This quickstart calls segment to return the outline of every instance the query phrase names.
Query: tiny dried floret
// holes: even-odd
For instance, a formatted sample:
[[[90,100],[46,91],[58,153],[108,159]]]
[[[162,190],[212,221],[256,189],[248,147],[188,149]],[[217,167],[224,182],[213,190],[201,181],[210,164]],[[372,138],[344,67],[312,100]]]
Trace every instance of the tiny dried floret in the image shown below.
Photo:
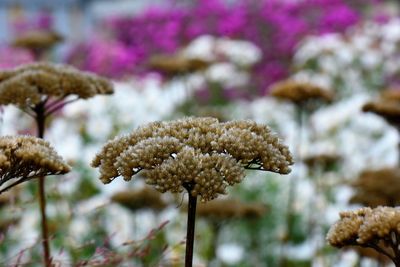
[[[4,136],[0,138],[0,186],[11,180],[16,180],[15,184],[31,179],[49,175],[64,174],[70,171],[70,168],[50,145],[50,144],[42,139],[30,136]],[[8,185],[0,189],[1,193],[5,188],[9,189]]]
[[[336,247],[353,246],[370,247],[392,259],[396,264],[400,263],[399,237],[400,233],[400,209],[398,208],[380,206],[374,209],[368,208],[362,208],[356,211],[344,212],[340,214],[340,220],[333,225],[327,235],[327,240],[331,245]]]
[[[74,95],[82,99],[86,99],[99,94],[109,94],[113,93],[113,85],[107,80],[94,74],[80,71],[72,66],[61,64],[56,64],[44,62],[23,65],[10,70],[6,70],[0,71],[0,105],[14,104],[22,108],[31,107],[36,105],[50,97],[62,99],[70,95]]]
[[[318,85],[312,83],[299,81],[288,79],[274,84],[270,87],[270,91],[271,95],[279,99],[289,101],[299,105],[302,105],[310,101],[317,101],[330,103],[334,100],[334,96],[331,91]]]
[[[245,175],[244,169],[255,169],[286,174],[290,172],[290,166],[293,162],[292,157],[288,149],[268,127],[251,121],[236,121],[221,123],[215,118],[204,117],[206,118],[188,118],[167,122],[154,122],[140,128],[128,135],[115,138],[106,144],[93,160],[92,167],[99,167],[100,173],[100,180],[104,183],[109,183],[118,176],[122,176],[126,180],[131,180],[134,175],[141,172],[147,184],[153,185],[158,191],[163,192],[169,191],[175,193],[188,189],[193,196],[200,196],[203,201],[214,199],[220,194],[225,193],[226,186],[240,183]]]

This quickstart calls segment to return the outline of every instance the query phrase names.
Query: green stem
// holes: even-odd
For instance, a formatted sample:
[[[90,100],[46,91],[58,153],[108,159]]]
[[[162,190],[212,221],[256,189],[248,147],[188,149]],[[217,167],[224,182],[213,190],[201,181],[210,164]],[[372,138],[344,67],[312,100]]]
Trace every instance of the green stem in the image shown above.
[[[197,197],[192,195],[191,193],[192,185],[187,185],[185,188],[187,189],[189,197],[188,206],[188,214],[187,227],[186,244],[185,263],[185,267],[192,267],[193,263],[193,249],[194,243],[195,223],[196,209],[197,201]]]
[[[39,196],[39,201],[41,217],[42,244],[43,248],[44,256],[44,267],[51,267],[50,245],[49,247],[48,229],[46,211],[45,183],[45,177],[39,177],[39,188],[38,192]],[[45,120],[46,120],[44,103],[36,106],[35,110],[36,114],[37,134],[38,137],[43,139],[45,130]]]

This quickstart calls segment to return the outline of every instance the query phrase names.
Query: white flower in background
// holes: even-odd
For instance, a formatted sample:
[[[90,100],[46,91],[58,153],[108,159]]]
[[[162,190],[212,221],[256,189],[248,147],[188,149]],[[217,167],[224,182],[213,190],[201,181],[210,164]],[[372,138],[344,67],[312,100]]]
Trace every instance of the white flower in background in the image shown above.
[[[400,71],[400,19],[395,18],[385,23],[366,22],[363,24],[350,29],[345,34],[329,34],[321,36],[314,36],[306,38],[299,46],[294,57],[295,66],[299,71],[294,75],[297,76],[306,71],[306,76],[312,79],[317,76],[309,73],[324,75],[330,79],[330,83],[335,90],[342,96],[347,96],[355,92],[370,91],[375,91],[380,90],[387,86],[386,79]]]
[[[230,61],[235,64],[242,67],[248,67],[253,65],[259,61],[262,56],[262,52],[257,46],[250,42],[242,40],[234,40],[226,38],[221,38],[216,41],[216,53],[225,57]]]
[[[244,248],[237,244],[233,243],[226,243],[219,246],[218,246],[217,250],[217,254],[218,258],[226,264],[230,265],[237,264],[241,261],[244,256]]]
[[[198,37],[190,42],[181,52],[182,55],[188,58],[195,58],[195,59],[199,58],[210,62],[216,60],[215,53],[215,45],[216,39],[214,36],[208,35],[204,35]]]
[[[245,68],[250,67],[262,59],[262,52],[257,46],[250,42],[243,40],[237,40],[226,38],[219,38],[208,35],[203,35],[190,42],[181,52],[182,55],[188,58],[199,58],[211,62],[218,62],[222,61],[229,62],[236,65],[241,68]]]
[[[242,71],[238,69],[235,65],[228,63],[217,63],[219,64],[214,64],[209,67],[206,72],[206,78],[209,82],[218,83],[223,85],[227,87],[236,86],[243,86],[248,84],[250,77],[248,72]]]

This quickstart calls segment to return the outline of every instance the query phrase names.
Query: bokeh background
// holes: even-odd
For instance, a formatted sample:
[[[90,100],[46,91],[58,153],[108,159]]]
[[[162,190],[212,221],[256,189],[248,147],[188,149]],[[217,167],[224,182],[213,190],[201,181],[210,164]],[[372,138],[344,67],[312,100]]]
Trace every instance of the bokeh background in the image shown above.
[[[379,0],[169,0],[162,1],[126,0],[105,1],[97,0],[0,0],[0,68],[4,69],[39,60],[71,64],[80,69],[97,73],[114,80],[115,94],[69,104],[51,121],[46,138],[73,167],[73,172],[65,176],[47,178],[48,214],[50,222],[52,253],[56,266],[110,266],[111,262],[116,266],[183,266],[185,232],[186,228],[185,195],[171,195],[139,190],[149,190],[139,177],[128,183],[118,179],[108,185],[102,185],[90,163],[95,154],[107,140],[151,121],[172,119],[187,116],[212,116],[224,121],[234,119],[250,119],[270,125],[293,152],[296,163],[290,176],[250,172],[243,182],[230,189],[226,204],[198,213],[194,266],[316,266],[390,266],[386,259],[367,251],[332,248],[326,244],[325,235],[329,228],[339,217],[339,211],[365,206],[396,205],[400,204],[399,133],[398,123],[371,112],[364,112],[362,107],[388,91],[392,93],[390,100],[400,107],[396,93],[400,94],[400,2]],[[41,266],[40,221],[36,198],[36,184],[32,183],[23,184],[0,198],[0,266]],[[332,93],[334,100],[329,103],[314,103],[311,108],[271,96],[270,89],[275,83],[286,79],[316,85]],[[15,107],[1,107],[0,134],[34,134],[36,130],[32,121]],[[20,40],[32,33],[56,37],[54,42],[44,48],[31,48]]]

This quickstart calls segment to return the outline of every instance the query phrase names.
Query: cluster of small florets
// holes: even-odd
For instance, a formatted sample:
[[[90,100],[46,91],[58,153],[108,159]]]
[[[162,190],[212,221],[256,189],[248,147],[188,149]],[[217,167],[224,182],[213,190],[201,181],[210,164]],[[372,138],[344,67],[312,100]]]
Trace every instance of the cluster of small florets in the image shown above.
[[[70,168],[49,144],[48,142],[38,138],[30,136],[5,136],[0,138],[0,186],[11,179],[21,179],[26,180],[48,175],[60,174],[64,174],[70,171]]]
[[[244,218],[249,219],[262,217],[266,213],[267,209],[266,205],[261,203],[244,203],[238,200],[234,199],[216,199],[206,203],[201,203],[197,208],[196,212],[199,216],[218,220],[225,219]]]
[[[44,50],[50,48],[63,40],[63,37],[59,34],[53,31],[47,30],[31,30],[33,31],[28,31],[20,35],[13,41],[13,46],[18,47],[35,50],[36,49],[40,49]]]
[[[333,93],[329,90],[317,85],[312,83],[299,81],[289,79],[273,84],[270,89],[271,95],[279,99],[280,99],[292,102],[298,105],[303,105],[310,101],[316,101],[325,102],[329,103],[333,101],[334,97]]]
[[[378,170],[370,170],[362,172],[356,181],[353,182],[352,185],[355,190],[355,193],[351,199],[351,203],[357,203],[361,204],[365,206],[373,207],[382,206],[396,206],[400,204],[400,168],[385,168]]]
[[[327,240],[332,246],[341,247],[349,245],[353,245],[372,248],[390,257],[393,261],[398,262],[400,259],[397,255],[399,255],[399,242],[398,237],[400,233],[400,208],[384,207],[381,206],[373,209],[369,208],[364,208],[350,212],[342,212],[340,215],[341,219],[334,225],[332,227],[328,233]]]
[[[148,187],[145,187],[141,189],[135,189],[122,191],[117,193],[113,194],[111,199],[112,201],[121,205],[133,211],[144,209],[151,209],[157,211],[159,211],[165,208],[167,204],[161,197],[160,193]]]
[[[89,98],[99,94],[109,94],[113,93],[113,86],[109,81],[94,74],[80,71],[68,65],[48,63],[41,62],[28,64],[9,70],[0,71],[0,104],[4,105],[13,104],[22,107],[28,107],[33,106],[50,97],[63,98],[70,95],[75,95],[83,99]]]
[[[194,197],[199,195],[202,200],[210,200],[225,192],[225,188],[229,185],[233,185],[242,181],[245,168],[269,171],[285,174],[291,172],[289,167],[293,162],[292,157],[289,151],[270,130],[267,126],[250,121],[237,121],[221,123],[216,118],[187,118],[174,121],[151,123],[138,129],[131,134],[116,138],[108,142],[94,159],[91,165],[100,169],[100,178],[103,183],[108,183],[120,175],[126,180],[130,180],[134,175],[143,170],[142,174],[147,184],[154,185],[159,192],[180,192],[184,189],[188,189]]]

